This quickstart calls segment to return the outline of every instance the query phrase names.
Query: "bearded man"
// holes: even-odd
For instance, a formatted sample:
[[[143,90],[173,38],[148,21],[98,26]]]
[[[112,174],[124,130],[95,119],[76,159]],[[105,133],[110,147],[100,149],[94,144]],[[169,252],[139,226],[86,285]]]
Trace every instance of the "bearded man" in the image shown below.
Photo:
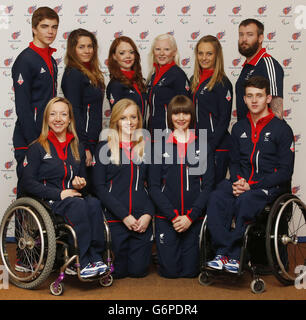
[[[263,76],[269,80],[270,84],[272,99],[269,106],[277,117],[281,119],[283,118],[283,86],[284,72],[280,64],[270,55],[266,51],[262,46],[264,38],[264,25],[259,21],[255,19],[246,19],[241,22],[239,26],[239,34],[238,47],[240,54],[247,58],[243,65],[243,68],[237,81],[235,86],[236,98],[236,108],[238,121],[245,118],[248,112],[248,109],[243,99],[244,93],[244,85],[245,81],[254,76]]]

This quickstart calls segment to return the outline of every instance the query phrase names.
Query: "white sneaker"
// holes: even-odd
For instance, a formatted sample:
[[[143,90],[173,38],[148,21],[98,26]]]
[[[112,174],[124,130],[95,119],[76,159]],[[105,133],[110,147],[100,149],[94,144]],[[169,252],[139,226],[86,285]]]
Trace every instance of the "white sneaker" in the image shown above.
[[[207,261],[207,266],[214,269],[221,270],[223,269],[224,265],[228,262],[228,258],[225,256],[221,255],[217,255],[214,259],[208,262]]]

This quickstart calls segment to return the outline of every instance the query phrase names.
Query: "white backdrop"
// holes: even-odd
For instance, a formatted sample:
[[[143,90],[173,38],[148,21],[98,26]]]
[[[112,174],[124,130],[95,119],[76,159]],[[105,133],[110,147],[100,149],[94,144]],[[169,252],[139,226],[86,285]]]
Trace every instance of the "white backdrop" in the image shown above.
[[[52,46],[58,49],[54,56],[57,61],[59,70],[58,84],[60,89],[61,78],[64,70],[64,58],[67,38],[70,31],[80,27],[95,32],[100,46],[99,53],[101,65],[107,80],[108,72],[106,62],[109,47],[115,36],[122,35],[129,36],[135,40],[141,54],[144,76],[148,73],[147,56],[152,40],[159,34],[169,32],[173,34],[177,41],[181,59],[181,65],[190,78],[193,71],[193,50],[197,41],[204,35],[211,34],[218,37],[223,47],[226,72],[234,86],[245,58],[237,51],[238,29],[239,22],[247,18],[256,18],[265,24],[265,38],[264,45],[269,53],[279,61],[285,72],[284,101],[285,118],[292,127],[296,138],[296,158],[293,182],[293,192],[306,201],[306,184],[304,163],[306,156],[306,136],[305,115],[306,101],[305,94],[306,90],[305,65],[306,4],[304,0],[281,0],[277,1],[259,0],[213,0],[137,0],[35,0],[2,0],[0,4],[0,37],[1,41],[0,60],[0,166],[0,201],[1,205],[0,218],[7,206],[15,199],[16,187],[16,162],[13,155],[12,136],[16,118],[11,75],[11,68],[17,55],[32,41],[31,22],[32,13],[37,7],[45,5],[55,9],[61,18],[57,38]],[[109,113],[107,103],[104,108],[104,123],[106,126]],[[236,122],[236,113],[233,109],[232,123]]]

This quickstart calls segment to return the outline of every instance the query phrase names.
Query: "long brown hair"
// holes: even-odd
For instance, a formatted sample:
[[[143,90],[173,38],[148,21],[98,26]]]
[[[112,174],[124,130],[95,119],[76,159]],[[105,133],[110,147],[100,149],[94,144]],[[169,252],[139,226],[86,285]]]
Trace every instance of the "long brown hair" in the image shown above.
[[[49,128],[48,121],[50,113],[50,109],[54,104],[58,102],[62,102],[66,104],[68,106],[70,123],[68,127],[67,128],[67,132],[71,133],[75,136],[74,137],[70,143],[71,147],[72,154],[75,159],[75,160],[80,161],[80,156],[78,147],[79,145],[79,140],[76,131],[75,120],[71,103],[65,98],[61,97],[53,97],[48,103],[46,107],[43,115],[42,130],[40,135],[37,140],[38,143],[40,143],[47,153],[50,153],[50,145],[48,139]]]
[[[144,81],[142,73],[141,62],[141,58],[139,53],[137,47],[132,39],[126,36],[122,36],[115,39],[112,43],[109,50],[108,61],[108,67],[110,74],[110,78],[118,81],[129,87],[133,88],[133,82],[135,82],[141,92],[146,91],[146,87]],[[114,55],[118,46],[121,42],[125,42],[130,44],[133,49],[135,56],[135,61],[131,69],[135,72],[133,78],[131,80],[124,76],[120,69],[118,62],[114,59]]]
[[[98,57],[98,45],[97,40],[94,34],[84,29],[78,28],[80,29],[73,30],[70,34],[68,38],[67,45],[67,49],[66,53],[65,60],[66,67],[70,67],[79,69],[83,73],[88,77],[93,85],[97,87],[105,88],[103,72],[100,69],[100,65]],[[76,48],[79,38],[83,36],[90,38],[92,42],[93,48],[93,56],[90,62],[90,70],[83,65],[79,60],[76,54]]]
[[[216,59],[214,68],[214,72],[210,80],[207,85],[207,90],[211,91],[215,84],[221,82],[226,75],[224,69],[224,61],[223,56],[222,47],[218,39],[212,35],[208,35],[201,38],[197,43],[194,51],[195,57],[194,70],[193,79],[191,85],[191,89],[193,93],[195,91],[199,83],[202,70],[199,63],[198,58],[198,48],[201,43],[210,43],[213,45],[216,55]]]

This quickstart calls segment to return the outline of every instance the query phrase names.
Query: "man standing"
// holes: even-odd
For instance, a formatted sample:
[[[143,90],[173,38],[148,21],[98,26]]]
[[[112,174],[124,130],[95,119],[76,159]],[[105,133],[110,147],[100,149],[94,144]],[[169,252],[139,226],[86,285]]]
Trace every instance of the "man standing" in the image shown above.
[[[238,121],[246,117],[248,109],[244,101],[244,90],[243,86],[245,81],[251,77],[260,75],[268,79],[270,83],[270,87],[272,98],[271,102],[269,104],[273,112],[278,118],[282,119],[283,115],[283,83],[284,73],[282,67],[274,58],[270,56],[262,46],[264,38],[264,25],[259,21],[255,19],[246,19],[239,24],[239,36],[238,45],[240,54],[246,57],[246,61],[244,62],[242,71],[236,83],[236,105]]]
[[[57,66],[56,62],[52,57],[52,53],[57,50],[50,47],[56,37],[59,23],[59,18],[56,12],[48,7],[40,7],[33,13],[32,20],[32,28],[33,40],[26,49],[21,52],[16,59],[12,68],[12,75],[15,94],[15,104],[17,119],[13,135],[13,143],[15,151],[15,158],[17,162],[17,177],[20,178],[24,161],[26,161],[25,154],[30,143],[37,139],[41,131],[42,123],[43,113],[48,102],[51,98],[57,95]]]
[[[260,76],[250,78],[245,83],[245,92],[244,99],[249,111],[246,118],[239,121],[234,125],[231,133],[232,145],[230,152],[231,161],[230,168],[230,180],[225,180],[218,185],[216,190],[211,193],[207,207],[207,225],[212,239],[212,243],[216,251],[216,257],[207,263],[209,267],[220,270],[224,269],[233,273],[238,273],[240,264],[241,240],[246,229],[247,223],[254,220],[267,204],[272,202],[281,194],[287,191],[293,173],[294,163],[294,138],[292,130],[286,122],[277,118],[268,106],[272,99],[269,86],[269,80]],[[235,229],[231,229],[232,218],[235,218]]]

